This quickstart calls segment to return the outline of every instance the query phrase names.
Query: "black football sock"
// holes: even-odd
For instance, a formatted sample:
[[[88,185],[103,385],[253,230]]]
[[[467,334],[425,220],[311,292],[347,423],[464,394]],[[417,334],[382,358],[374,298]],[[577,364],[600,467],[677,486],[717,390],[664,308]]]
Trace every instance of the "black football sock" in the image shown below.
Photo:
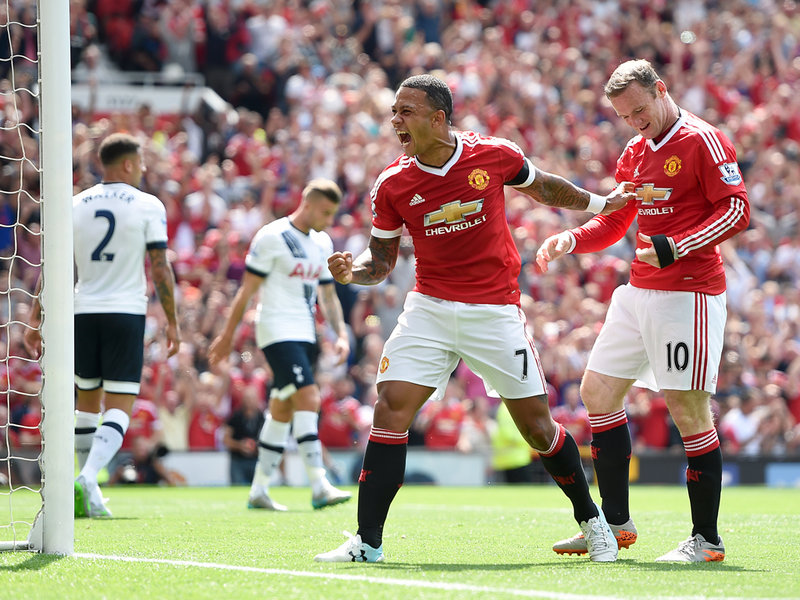
[[[598,515],[595,505],[591,498],[588,485],[582,465],[578,447],[572,436],[560,423],[552,448],[547,452],[540,452],[542,464],[573,505],[573,513],[577,522],[584,522]]]
[[[715,429],[699,434],[683,438],[688,464],[686,472],[687,486],[691,509],[691,514],[693,526],[692,535],[699,533],[710,543],[715,544],[719,541],[717,523],[720,503],[722,474],[722,456],[717,435]]]
[[[359,479],[358,510],[358,532],[363,542],[375,548],[381,547],[383,529],[389,508],[404,479],[408,441],[408,432],[395,432],[373,427],[366,448],[361,473]]]
[[[631,453],[631,438],[624,409],[614,413],[589,415],[593,437],[591,444],[592,457],[604,514],[610,524],[621,525],[630,520],[629,503],[629,473]]]

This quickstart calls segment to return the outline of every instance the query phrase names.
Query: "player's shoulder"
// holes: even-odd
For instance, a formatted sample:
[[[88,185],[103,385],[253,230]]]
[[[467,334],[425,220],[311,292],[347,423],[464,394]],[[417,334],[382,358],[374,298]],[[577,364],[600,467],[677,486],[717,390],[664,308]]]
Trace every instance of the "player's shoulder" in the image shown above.
[[[706,151],[715,162],[724,162],[736,153],[732,142],[722,130],[701,118],[686,111],[682,118],[682,122],[680,142],[693,145],[701,150]]]
[[[466,150],[474,150],[497,149],[516,154],[523,155],[521,148],[514,142],[505,138],[492,136],[469,130],[457,131],[455,136],[459,137]]]
[[[279,238],[283,233],[289,229],[290,225],[288,217],[282,217],[265,224],[257,230],[253,237],[253,243],[267,239]]]
[[[379,193],[385,193],[395,188],[405,189],[409,185],[406,177],[415,175],[414,168],[416,163],[414,158],[404,154],[399,156],[391,163],[383,169],[376,179],[371,191],[371,195],[373,198]]]
[[[700,143],[711,138],[716,138],[725,142],[729,141],[726,135],[717,127],[692,113],[686,112],[682,115],[682,122],[681,132],[683,137],[693,139],[696,143]]]
[[[317,231],[312,229],[309,233],[310,239],[316,244],[326,248],[332,245],[332,240],[329,234],[325,231]]]

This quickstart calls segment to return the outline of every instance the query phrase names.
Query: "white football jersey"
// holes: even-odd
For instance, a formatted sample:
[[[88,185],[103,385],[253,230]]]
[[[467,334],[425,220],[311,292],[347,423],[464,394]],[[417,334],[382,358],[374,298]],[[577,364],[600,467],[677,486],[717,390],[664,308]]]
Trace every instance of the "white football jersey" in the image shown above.
[[[313,230],[306,234],[294,227],[287,216],[262,227],[255,235],[250,245],[246,259],[247,270],[266,278],[260,288],[257,312],[256,341],[260,348],[281,341],[316,341],[314,317],[318,284],[333,282],[332,277],[327,267],[327,259],[333,251],[332,241],[327,233]]]
[[[167,248],[166,209],[159,199],[125,183],[99,183],[73,197],[74,256],[77,273],[74,300],[75,314],[92,313],[112,313],[145,314],[147,308],[145,262],[146,251],[150,248]]]

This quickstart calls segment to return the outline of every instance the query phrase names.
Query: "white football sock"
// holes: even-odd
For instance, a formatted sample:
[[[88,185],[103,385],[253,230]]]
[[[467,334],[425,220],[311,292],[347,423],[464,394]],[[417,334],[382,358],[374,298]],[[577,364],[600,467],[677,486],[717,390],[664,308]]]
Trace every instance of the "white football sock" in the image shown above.
[[[95,433],[100,421],[101,413],[95,413],[75,410],[75,449],[78,465],[78,469],[82,470],[85,464],[92,445]]]
[[[120,448],[130,421],[129,415],[125,411],[118,409],[109,409],[104,413],[102,423],[97,429],[85,464],[79,474],[90,484],[96,483],[99,471],[108,464]]]
[[[318,438],[318,413],[310,411],[296,411],[293,420],[293,434],[298,444],[298,448],[306,470],[313,494],[320,494],[328,483],[326,478],[322,455],[322,445]]]
[[[259,436],[258,459],[251,488],[251,494],[268,491],[270,481],[275,470],[278,466],[282,458],[290,426],[290,423],[283,423],[275,420],[268,414]]]

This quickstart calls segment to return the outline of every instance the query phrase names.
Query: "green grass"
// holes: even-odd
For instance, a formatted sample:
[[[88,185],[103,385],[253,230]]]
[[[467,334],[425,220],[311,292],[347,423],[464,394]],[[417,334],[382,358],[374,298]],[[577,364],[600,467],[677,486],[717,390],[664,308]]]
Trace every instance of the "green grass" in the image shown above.
[[[391,508],[384,538],[386,564],[315,564],[313,556],[343,543],[342,529],[355,530],[356,502],[313,512],[307,488],[275,488],[274,497],[290,507],[288,514],[246,510],[246,488],[107,488],[114,520],[76,520],[74,557],[58,557],[21,552],[0,552],[0,593],[1,597],[49,599],[142,598],[376,599],[451,599],[532,597],[565,600],[575,598],[800,598],[800,490],[741,487],[724,489],[720,524],[727,551],[724,563],[683,565],[657,563],[653,560],[689,535],[689,510],[685,487],[633,487],[632,506],[640,540],[614,564],[594,564],[584,557],[561,557],[551,551],[552,542],[577,531],[567,501],[555,486],[454,488],[404,486]]]

